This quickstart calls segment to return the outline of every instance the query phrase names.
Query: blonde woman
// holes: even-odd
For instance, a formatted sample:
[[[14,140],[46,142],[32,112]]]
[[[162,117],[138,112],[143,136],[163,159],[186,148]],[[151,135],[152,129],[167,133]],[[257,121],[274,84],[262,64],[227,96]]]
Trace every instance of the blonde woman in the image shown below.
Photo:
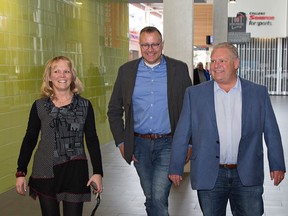
[[[43,77],[43,81],[41,89],[41,97],[33,103],[30,113],[27,130],[23,140],[18,160],[18,166],[16,174],[16,192],[24,196],[27,189],[26,177],[27,171],[27,167],[34,149],[37,144],[31,175],[29,179],[29,194],[33,199],[39,198],[42,215],[53,216],[60,215],[60,208],[59,203],[63,201],[63,211],[64,215],[75,216],[81,216],[83,209],[83,202],[90,201],[91,197],[90,186],[92,182],[96,184],[98,193],[101,193],[103,189],[102,183],[103,169],[99,142],[96,131],[95,122],[94,111],[90,101],[80,96],[80,94],[83,89],[81,81],[78,79],[72,61],[68,58],[64,56],[57,56],[47,62]],[[91,160],[93,171],[93,175],[89,178],[87,157],[86,157],[84,145],[84,136]],[[37,143],[39,133],[41,134],[38,144]]]

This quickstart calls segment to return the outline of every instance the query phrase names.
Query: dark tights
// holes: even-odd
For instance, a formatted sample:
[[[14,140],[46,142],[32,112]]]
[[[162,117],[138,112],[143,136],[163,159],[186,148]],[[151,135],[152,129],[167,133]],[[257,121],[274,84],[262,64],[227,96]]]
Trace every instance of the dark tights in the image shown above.
[[[60,216],[60,211],[59,202],[55,199],[44,196],[39,195],[40,206],[41,208],[42,216]],[[78,203],[74,203],[68,202],[63,201],[63,216],[82,216],[83,206],[83,202]]]

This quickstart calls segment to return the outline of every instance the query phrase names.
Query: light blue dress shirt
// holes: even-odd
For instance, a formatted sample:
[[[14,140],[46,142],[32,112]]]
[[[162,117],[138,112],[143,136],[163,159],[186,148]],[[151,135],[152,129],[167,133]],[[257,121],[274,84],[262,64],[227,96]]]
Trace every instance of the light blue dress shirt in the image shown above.
[[[141,134],[166,134],[171,132],[168,108],[167,83],[167,71],[166,62],[164,58],[162,58],[160,64],[155,66],[151,67],[145,64],[143,58],[139,63],[134,90],[132,98],[134,119],[134,131]]]
[[[241,83],[239,78],[237,76],[237,81],[234,87],[227,92],[220,88],[220,87],[215,81],[214,84],[215,106],[216,116],[218,131],[220,139],[220,164],[237,164],[238,149],[241,136],[241,128],[242,108],[242,104]]]

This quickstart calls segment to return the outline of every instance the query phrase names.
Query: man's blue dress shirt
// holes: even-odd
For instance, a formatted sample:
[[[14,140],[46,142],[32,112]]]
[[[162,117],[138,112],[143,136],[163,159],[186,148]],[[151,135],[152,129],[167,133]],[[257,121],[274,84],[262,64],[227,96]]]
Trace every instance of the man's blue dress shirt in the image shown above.
[[[167,85],[167,71],[166,62],[164,58],[162,58],[160,64],[153,67],[146,65],[143,59],[139,63],[134,90],[132,98],[134,119],[134,131],[141,134],[166,134],[171,132],[168,108]]]

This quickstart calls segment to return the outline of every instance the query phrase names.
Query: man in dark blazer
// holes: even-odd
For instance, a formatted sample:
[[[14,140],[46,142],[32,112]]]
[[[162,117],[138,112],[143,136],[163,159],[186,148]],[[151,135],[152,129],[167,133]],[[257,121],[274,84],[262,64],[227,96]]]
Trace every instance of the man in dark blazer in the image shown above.
[[[136,60],[126,63],[119,68],[118,74],[111,97],[108,108],[108,117],[111,131],[113,135],[116,145],[118,146],[123,157],[129,164],[133,161],[140,179],[141,186],[146,197],[145,204],[148,216],[168,216],[168,198],[171,186],[171,182],[168,178],[168,171],[170,156],[172,139],[180,114],[182,107],[184,95],[186,88],[192,84],[189,74],[187,64],[169,57],[162,54],[163,45],[162,36],[159,30],[154,27],[144,27],[140,33],[140,45],[142,57]],[[186,148],[187,159],[191,154],[191,148],[188,152]]]
[[[203,64],[204,63],[200,62],[196,65],[198,66],[193,70],[193,85],[196,85],[210,80],[210,76],[209,71],[208,72],[205,68],[204,70]]]
[[[282,143],[278,126],[266,87],[251,82],[238,77],[236,72],[239,66],[239,60],[237,48],[228,43],[221,43],[215,46],[211,54],[211,63],[210,70],[213,80],[197,86],[189,87],[185,94],[182,112],[173,139],[171,159],[169,171],[169,177],[175,185],[179,185],[182,178],[187,145],[187,141],[192,138],[191,174],[191,181],[192,189],[196,189],[202,212],[205,216],[226,215],[226,206],[229,199],[232,215],[259,216],[264,213],[262,200],[264,175],[263,154],[263,133],[266,144],[271,178],[277,186],[283,179],[286,171]]]

